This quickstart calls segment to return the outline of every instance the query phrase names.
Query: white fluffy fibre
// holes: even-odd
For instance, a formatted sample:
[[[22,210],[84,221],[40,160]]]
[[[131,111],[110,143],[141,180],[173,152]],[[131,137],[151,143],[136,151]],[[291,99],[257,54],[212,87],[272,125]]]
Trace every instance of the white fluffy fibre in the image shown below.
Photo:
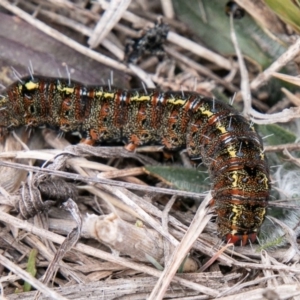
[[[300,205],[300,170],[295,171],[287,170],[282,166],[277,171],[274,175],[275,183],[276,188],[279,194],[279,200],[290,200],[290,205]],[[268,245],[272,248],[276,248],[284,245],[289,241],[286,237],[286,231],[278,224],[267,219],[262,226],[259,237],[261,246],[268,246]],[[271,208],[268,211],[267,215],[270,215],[278,219],[285,224],[294,231],[297,236],[300,232],[300,209]]]
[[[285,170],[283,166],[281,166],[274,175],[280,194],[280,198],[285,199],[300,199],[300,170],[288,171],[290,170]]]

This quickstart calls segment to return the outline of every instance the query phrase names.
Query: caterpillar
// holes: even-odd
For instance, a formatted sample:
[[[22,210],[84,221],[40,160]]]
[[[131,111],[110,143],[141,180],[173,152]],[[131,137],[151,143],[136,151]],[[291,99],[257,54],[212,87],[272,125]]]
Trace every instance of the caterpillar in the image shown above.
[[[186,147],[189,158],[200,158],[208,168],[212,184],[213,203],[217,215],[218,233],[226,241],[240,246],[257,240],[257,233],[264,220],[270,191],[269,169],[263,150],[262,141],[252,125],[230,105],[218,100],[206,97],[193,92],[162,92],[156,89],[147,89],[125,90],[108,86],[85,86],[79,83],[65,79],[57,79],[38,76],[30,76],[20,79],[7,88],[0,99],[0,138],[4,138],[9,131],[20,126],[37,127],[45,124],[65,132],[78,130],[82,135],[82,142],[93,146],[96,142],[121,140],[126,142],[125,148],[132,152],[140,145],[152,143],[163,145],[165,149],[174,151]]]

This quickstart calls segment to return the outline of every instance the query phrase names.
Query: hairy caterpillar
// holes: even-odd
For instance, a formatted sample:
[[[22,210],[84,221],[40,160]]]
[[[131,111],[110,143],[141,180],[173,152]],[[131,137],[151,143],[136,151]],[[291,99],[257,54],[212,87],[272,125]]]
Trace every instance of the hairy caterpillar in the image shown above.
[[[5,93],[0,100],[0,137],[4,137],[10,130],[20,126],[38,126],[46,124],[64,131],[79,131],[83,136],[83,142],[92,144],[106,140],[126,140],[126,150],[132,151],[140,145],[150,143],[162,144],[167,150],[176,150],[186,147],[190,158],[201,158],[209,170],[213,184],[212,188],[219,233],[226,241],[239,245],[243,245],[256,240],[257,233],[264,219],[270,190],[268,165],[264,156],[262,142],[254,127],[232,107],[220,101],[202,96],[192,92],[161,92],[157,90],[126,90],[105,86],[83,86],[82,84],[64,79],[45,78],[36,76],[23,78],[6,89]]]

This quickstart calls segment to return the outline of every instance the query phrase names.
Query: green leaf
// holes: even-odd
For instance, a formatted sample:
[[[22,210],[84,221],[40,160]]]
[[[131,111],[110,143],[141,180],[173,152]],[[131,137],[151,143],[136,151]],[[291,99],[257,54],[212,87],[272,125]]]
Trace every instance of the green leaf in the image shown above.
[[[287,0],[284,1],[280,0],[265,0],[265,2],[281,19],[292,27],[293,27],[293,29],[299,33],[300,31],[300,10],[299,1],[297,4],[295,1]]]
[[[37,249],[32,249],[29,255],[26,271],[30,274],[31,274],[34,278],[37,272],[36,267],[36,258],[38,253]],[[30,291],[31,289],[31,285],[27,282],[25,282],[24,285],[24,292]]]
[[[160,179],[174,187],[178,189],[193,192],[200,193],[207,192],[210,188],[210,181],[206,179],[208,179],[208,174],[206,171],[202,171],[195,169],[191,169],[180,167],[158,166],[145,166],[146,170],[152,175]]]
[[[178,17],[188,25],[201,39],[206,46],[215,51],[223,55],[228,56],[235,55],[235,51],[230,36],[230,20],[225,11],[225,7],[228,0],[219,0],[201,1],[202,5],[201,8],[198,0],[183,1],[181,0],[173,0],[174,7]],[[282,43],[269,35],[246,13],[243,18],[234,20],[234,27],[242,53],[252,60],[259,64],[263,69],[271,64],[273,60],[283,53],[286,49]]]
[[[296,137],[294,133],[276,124],[269,124],[267,125],[260,125],[258,129],[260,136],[265,137],[264,142],[264,143],[268,145],[273,146],[291,143],[295,143]],[[294,165],[290,163],[286,164],[286,159],[281,152],[271,152],[267,153],[268,162],[270,166],[276,166],[281,165],[285,163],[285,165],[288,169],[293,168],[294,168]]]
[[[296,138],[297,138],[295,134],[287,130],[276,124],[270,124],[266,125],[260,125],[259,128],[259,132],[261,136],[268,136],[267,140],[266,140],[268,145],[279,145],[284,144],[291,143],[295,142]]]

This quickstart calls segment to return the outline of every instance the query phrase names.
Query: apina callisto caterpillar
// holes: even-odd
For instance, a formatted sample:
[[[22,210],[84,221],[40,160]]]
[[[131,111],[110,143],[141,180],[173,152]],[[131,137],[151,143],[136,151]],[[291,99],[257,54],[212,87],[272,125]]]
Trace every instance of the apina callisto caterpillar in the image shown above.
[[[270,191],[269,169],[263,151],[262,141],[252,125],[231,106],[220,101],[191,92],[162,92],[155,89],[127,90],[106,86],[85,86],[79,83],[65,79],[57,79],[38,76],[29,76],[19,80],[6,89],[0,101],[0,137],[4,137],[10,130],[22,126],[34,127],[46,125],[65,131],[79,131],[83,137],[82,142],[92,145],[96,142],[111,140],[119,140],[126,141],[126,149],[132,151],[140,145],[154,143],[162,145],[169,150],[178,150],[186,147],[188,153],[191,158],[201,158],[208,168],[212,184],[213,201],[217,215],[218,231],[222,238],[237,245],[243,245],[256,240],[257,233],[264,219]]]

